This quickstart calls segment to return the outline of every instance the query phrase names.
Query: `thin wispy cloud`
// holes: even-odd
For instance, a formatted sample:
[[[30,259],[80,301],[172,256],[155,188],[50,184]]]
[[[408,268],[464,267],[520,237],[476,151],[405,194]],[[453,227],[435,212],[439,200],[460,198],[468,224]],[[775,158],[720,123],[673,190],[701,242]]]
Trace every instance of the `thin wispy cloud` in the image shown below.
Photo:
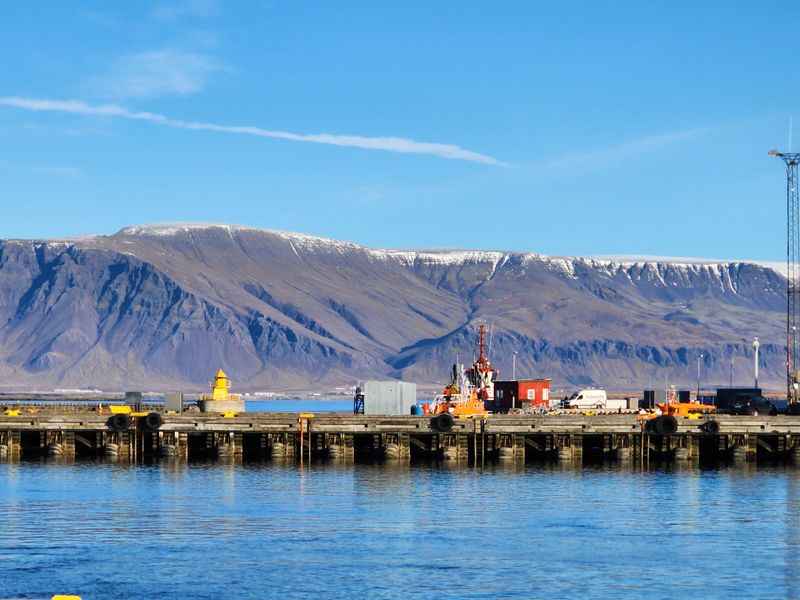
[[[709,131],[707,128],[699,128],[647,136],[592,150],[567,154],[538,164],[537,166],[547,170],[553,170],[607,166],[642,154],[659,150],[677,143],[693,139]]]
[[[413,154],[431,155],[449,159],[466,161],[498,166],[509,166],[493,157],[465,149],[456,145],[431,142],[424,142],[398,137],[371,137],[356,135],[345,135],[322,133],[308,134],[266,129],[253,126],[238,126],[174,119],[158,113],[134,111],[115,104],[93,105],[81,101],[40,99],[17,97],[0,97],[0,105],[31,111],[49,112],[115,118],[147,122],[171,128],[243,135],[300,142]]]
[[[205,88],[210,78],[214,73],[223,69],[223,65],[212,57],[204,54],[170,49],[169,48],[125,55],[113,62],[107,73],[93,78],[87,84],[87,88],[98,95],[119,100],[129,98],[142,99],[153,98],[168,95],[187,95],[199,92]]]

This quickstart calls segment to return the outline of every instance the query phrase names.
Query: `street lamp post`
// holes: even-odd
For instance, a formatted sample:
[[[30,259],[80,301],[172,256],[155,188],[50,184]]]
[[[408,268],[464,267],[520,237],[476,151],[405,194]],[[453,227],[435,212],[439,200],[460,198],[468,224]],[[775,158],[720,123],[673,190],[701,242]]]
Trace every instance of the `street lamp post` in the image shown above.
[[[516,382],[516,360],[518,352],[513,350],[512,357],[512,381]],[[512,395],[512,410],[515,410],[516,406],[515,407],[516,401],[516,395],[519,388],[518,384],[514,383],[515,391]]]
[[[757,388],[759,387],[758,379],[759,377],[759,350],[760,344],[758,338],[759,337],[755,337],[752,344],[754,351],[754,387]]]
[[[703,353],[700,353],[697,358],[697,384],[696,401],[699,402],[700,400],[700,379],[701,361],[704,357]]]
[[[729,387],[733,388],[734,370],[734,359],[733,355],[731,355],[730,360],[730,370]]]

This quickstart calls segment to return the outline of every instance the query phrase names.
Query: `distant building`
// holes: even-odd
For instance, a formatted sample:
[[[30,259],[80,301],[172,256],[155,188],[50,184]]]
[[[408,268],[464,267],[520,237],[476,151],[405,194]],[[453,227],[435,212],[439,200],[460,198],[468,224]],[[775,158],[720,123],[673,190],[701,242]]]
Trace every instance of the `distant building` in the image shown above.
[[[549,407],[551,379],[522,379],[520,380],[496,381],[494,385],[494,396],[493,400],[488,408],[494,412],[507,412],[514,409]]]

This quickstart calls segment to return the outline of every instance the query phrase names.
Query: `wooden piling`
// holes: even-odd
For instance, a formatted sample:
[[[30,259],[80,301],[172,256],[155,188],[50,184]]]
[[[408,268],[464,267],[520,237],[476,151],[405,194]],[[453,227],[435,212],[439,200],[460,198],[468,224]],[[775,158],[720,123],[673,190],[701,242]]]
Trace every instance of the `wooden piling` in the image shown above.
[[[395,434],[383,434],[381,440],[381,445],[385,458],[395,460],[407,461],[410,460],[410,438],[409,434],[401,433]]]
[[[75,440],[75,432],[68,430],[63,432],[62,440],[61,440],[63,451],[62,455],[65,459],[69,460],[73,460],[76,455]]]
[[[188,432],[177,432],[177,459],[184,461],[188,461],[189,457],[189,451]]]
[[[472,420],[473,424],[473,432],[472,430],[473,438],[473,467],[476,467],[478,463],[478,441],[479,443],[478,435],[479,419],[475,418]]]
[[[311,419],[306,419],[307,434],[308,442],[308,462],[310,466],[312,459],[313,440],[312,433]]]
[[[486,430],[486,421],[483,419],[481,419],[481,436],[482,440],[481,447],[481,464],[483,468],[485,466],[486,456],[486,445],[487,441]]]

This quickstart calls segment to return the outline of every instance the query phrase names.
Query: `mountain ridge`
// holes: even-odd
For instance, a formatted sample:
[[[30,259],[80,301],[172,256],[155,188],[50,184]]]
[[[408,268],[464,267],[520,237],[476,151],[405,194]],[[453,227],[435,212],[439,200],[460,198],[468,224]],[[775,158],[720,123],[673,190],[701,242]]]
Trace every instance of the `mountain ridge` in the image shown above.
[[[483,250],[456,248],[430,248],[414,249],[374,248],[355,242],[338,240],[333,238],[279,229],[263,228],[242,225],[206,222],[167,222],[124,227],[113,234],[95,234],[72,237],[42,238],[7,238],[6,242],[74,243],[90,243],[95,240],[120,236],[150,235],[155,236],[168,236],[186,232],[220,229],[230,232],[243,231],[273,235],[291,240],[304,241],[312,245],[357,249],[367,251],[378,257],[448,259],[455,261],[470,258],[505,258],[512,255],[518,255],[535,259],[554,261],[588,261],[600,264],[627,266],[638,264],[666,264],[680,266],[713,266],[735,264],[752,264],[772,269],[781,274],[785,274],[785,263],[778,261],[647,255],[551,255],[533,252],[506,250]]]
[[[667,379],[683,386],[693,381],[693,362],[702,351],[705,379],[725,383],[730,358],[739,374],[747,368],[749,339],[758,334],[762,341],[763,379],[776,385],[781,381],[782,321],[785,281],[779,271],[756,262],[685,259],[669,262],[590,257],[554,257],[531,253],[473,250],[385,250],[298,233],[219,224],[172,224],[125,227],[113,235],[84,237],[74,240],[0,240],[0,374],[23,387],[42,383],[63,386],[161,389],[203,386],[218,365],[227,368],[242,389],[271,389],[351,383],[363,377],[402,377],[423,382],[442,382],[454,357],[471,358],[477,321],[493,325],[493,358],[506,376],[513,353],[517,352],[518,376],[552,376],[556,387],[597,384],[627,390]]]

